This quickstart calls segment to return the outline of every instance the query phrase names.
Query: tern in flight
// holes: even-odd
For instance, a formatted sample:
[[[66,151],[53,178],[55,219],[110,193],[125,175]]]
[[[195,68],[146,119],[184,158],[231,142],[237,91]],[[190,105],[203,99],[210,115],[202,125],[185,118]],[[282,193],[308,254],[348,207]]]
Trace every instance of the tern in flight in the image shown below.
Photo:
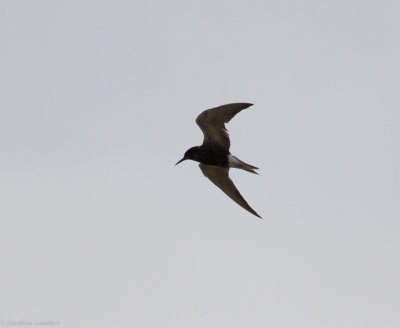
[[[197,118],[196,122],[204,134],[203,145],[192,147],[185,152],[184,157],[175,164],[176,165],[185,160],[189,159],[200,162],[199,166],[203,174],[208,178],[230,198],[247,211],[260,218],[262,217],[252,209],[240,193],[229,176],[229,168],[239,168],[255,174],[259,174],[254,170],[259,169],[242,161],[230,153],[230,141],[228,132],[225,127],[225,123],[228,123],[236,114],[253,105],[249,103],[231,103],[203,111]]]

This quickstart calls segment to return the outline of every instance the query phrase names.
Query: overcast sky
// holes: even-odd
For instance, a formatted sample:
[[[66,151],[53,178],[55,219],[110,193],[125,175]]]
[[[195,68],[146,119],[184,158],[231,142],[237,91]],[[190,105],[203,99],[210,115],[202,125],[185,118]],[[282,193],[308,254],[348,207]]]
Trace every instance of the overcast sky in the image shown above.
[[[400,324],[400,183],[399,178],[400,150],[400,1],[388,1],[176,1],[49,1],[0,1],[0,223],[0,323],[7,326],[20,319],[29,322],[50,320],[63,327],[215,327],[398,328]],[[260,169],[261,176],[231,169],[231,176],[247,201],[265,220],[260,220],[238,206],[204,177],[195,162],[190,161],[174,166],[188,148],[202,143],[202,134],[194,120],[202,110],[231,102],[252,102],[254,106],[241,112],[228,125],[232,142],[231,153]]]

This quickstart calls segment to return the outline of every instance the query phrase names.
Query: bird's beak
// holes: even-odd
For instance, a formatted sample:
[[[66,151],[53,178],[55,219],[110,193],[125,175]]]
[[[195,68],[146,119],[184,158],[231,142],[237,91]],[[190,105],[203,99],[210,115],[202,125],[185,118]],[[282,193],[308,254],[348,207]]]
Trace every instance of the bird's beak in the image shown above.
[[[185,160],[187,160],[187,158],[183,157],[185,158],[183,158],[176,163],[175,166]]]

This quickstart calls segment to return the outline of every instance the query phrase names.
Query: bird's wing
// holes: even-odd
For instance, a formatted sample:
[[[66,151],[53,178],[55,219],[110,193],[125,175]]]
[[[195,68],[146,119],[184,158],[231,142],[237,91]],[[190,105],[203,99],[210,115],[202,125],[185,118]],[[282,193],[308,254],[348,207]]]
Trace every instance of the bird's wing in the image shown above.
[[[261,218],[261,216],[256,213],[249,205],[240,193],[229,176],[229,168],[222,167],[209,165],[204,164],[200,163],[199,166],[204,175],[208,178],[228,196],[233,200],[239,205],[257,217]]]
[[[204,139],[203,144],[212,143],[217,143],[229,152],[230,142],[228,133],[225,127],[225,123],[228,123],[237,113],[246,108],[247,108],[253,105],[249,103],[233,103],[224,105],[210,109],[204,111],[197,117],[196,122],[201,129],[204,135]]]

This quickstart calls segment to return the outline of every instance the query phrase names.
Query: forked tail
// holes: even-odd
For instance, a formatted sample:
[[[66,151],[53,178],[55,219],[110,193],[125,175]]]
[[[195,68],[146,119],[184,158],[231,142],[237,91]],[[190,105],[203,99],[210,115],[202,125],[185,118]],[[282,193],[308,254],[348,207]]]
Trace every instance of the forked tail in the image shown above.
[[[255,174],[258,174],[255,170],[259,169],[258,168],[258,167],[253,166],[242,161],[236,157],[232,155],[230,155],[228,156],[229,162],[229,166],[233,168],[237,168],[242,169]]]

